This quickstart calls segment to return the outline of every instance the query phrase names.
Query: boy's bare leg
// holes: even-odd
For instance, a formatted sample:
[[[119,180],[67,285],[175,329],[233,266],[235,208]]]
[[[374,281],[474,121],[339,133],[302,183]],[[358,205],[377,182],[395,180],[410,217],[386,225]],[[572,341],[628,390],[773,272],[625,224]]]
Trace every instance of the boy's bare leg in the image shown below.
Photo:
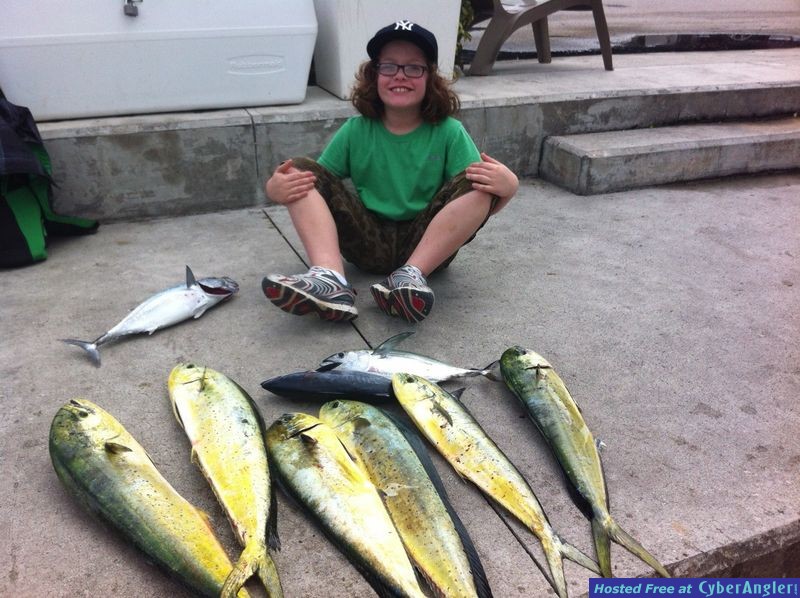
[[[340,252],[336,226],[326,202],[316,189],[312,189],[306,197],[286,205],[295,228],[306,251],[311,266],[320,266],[344,274],[343,263]]]
[[[473,190],[453,200],[443,207],[431,221],[417,246],[407,260],[407,264],[417,267],[421,272],[426,277],[455,252],[474,234],[485,220],[491,208],[492,196],[485,192]]]
[[[268,300],[284,311],[296,315],[314,313],[321,319],[333,321],[350,321],[359,314],[354,304],[355,293],[352,287],[345,282],[343,275],[343,262],[339,252],[337,229],[327,204],[317,190],[313,189],[300,199],[285,204],[307,254],[311,268],[307,273],[295,275],[270,274],[262,280],[262,289]]]
[[[493,196],[481,191],[473,190],[450,201],[431,220],[416,247],[404,265],[393,272],[387,279],[371,286],[371,293],[381,311],[413,323],[424,320],[432,309],[434,302],[434,293],[427,285],[426,277],[456,252],[478,229],[486,219],[493,204]]]

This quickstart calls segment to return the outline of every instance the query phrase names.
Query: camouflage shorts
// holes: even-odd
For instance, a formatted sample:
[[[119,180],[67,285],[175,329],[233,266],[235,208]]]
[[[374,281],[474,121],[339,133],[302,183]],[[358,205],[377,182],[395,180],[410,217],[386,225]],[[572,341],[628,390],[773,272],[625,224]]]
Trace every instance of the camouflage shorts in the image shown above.
[[[464,172],[458,174],[445,184],[434,197],[428,207],[408,221],[395,221],[384,218],[366,208],[356,194],[348,189],[339,178],[313,160],[301,157],[292,159],[297,169],[314,172],[316,178],[316,188],[327,203],[337,227],[340,249],[343,257],[363,271],[376,274],[387,274],[404,264],[418,244],[432,219],[446,204],[472,190],[471,183],[467,180]],[[456,251],[436,269],[446,268],[456,255]],[[468,243],[475,237],[474,233],[464,244]],[[483,226],[488,219],[488,215],[479,228]]]

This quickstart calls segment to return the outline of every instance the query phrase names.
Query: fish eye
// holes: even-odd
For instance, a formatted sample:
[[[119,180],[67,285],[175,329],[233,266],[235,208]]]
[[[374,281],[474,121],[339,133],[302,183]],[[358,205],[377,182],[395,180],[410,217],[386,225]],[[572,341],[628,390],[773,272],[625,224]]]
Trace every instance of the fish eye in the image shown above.
[[[335,401],[331,403],[331,407],[333,408],[337,408],[340,406],[340,402],[339,401]]]
[[[194,369],[196,366],[193,364],[190,363],[186,365],[187,369]]]
[[[342,352],[338,353],[335,355],[339,358],[343,358],[345,354]]]

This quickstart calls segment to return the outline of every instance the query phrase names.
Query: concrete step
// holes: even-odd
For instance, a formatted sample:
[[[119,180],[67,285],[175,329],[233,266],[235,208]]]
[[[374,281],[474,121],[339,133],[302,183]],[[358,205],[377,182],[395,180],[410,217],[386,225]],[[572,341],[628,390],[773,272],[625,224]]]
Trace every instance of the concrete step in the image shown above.
[[[669,183],[750,173],[800,168],[800,117],[791,116],[783,118],[742,122],[723,122],[707,124],[690,124],[674,126],[549,137],[545,139],[539,171],[539,176],[581,195],[604,193]]]

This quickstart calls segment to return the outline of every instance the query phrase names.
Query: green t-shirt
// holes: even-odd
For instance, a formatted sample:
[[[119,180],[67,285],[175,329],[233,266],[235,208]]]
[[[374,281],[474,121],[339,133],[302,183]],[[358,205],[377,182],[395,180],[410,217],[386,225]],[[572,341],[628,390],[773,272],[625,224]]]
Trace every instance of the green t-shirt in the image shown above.
[[[409,220],[426,207],[445,182],[466,168],[470,164],[481,160],[480,154],[471,138],[459,121],[449,117],[437,124],[424,123],[408,134],[396,135],[388,131],[380,121],[359,116],[349,118],[336,133],[317,162],[340,178],[351,178],[361,200],[368,209],[390,220]]]

